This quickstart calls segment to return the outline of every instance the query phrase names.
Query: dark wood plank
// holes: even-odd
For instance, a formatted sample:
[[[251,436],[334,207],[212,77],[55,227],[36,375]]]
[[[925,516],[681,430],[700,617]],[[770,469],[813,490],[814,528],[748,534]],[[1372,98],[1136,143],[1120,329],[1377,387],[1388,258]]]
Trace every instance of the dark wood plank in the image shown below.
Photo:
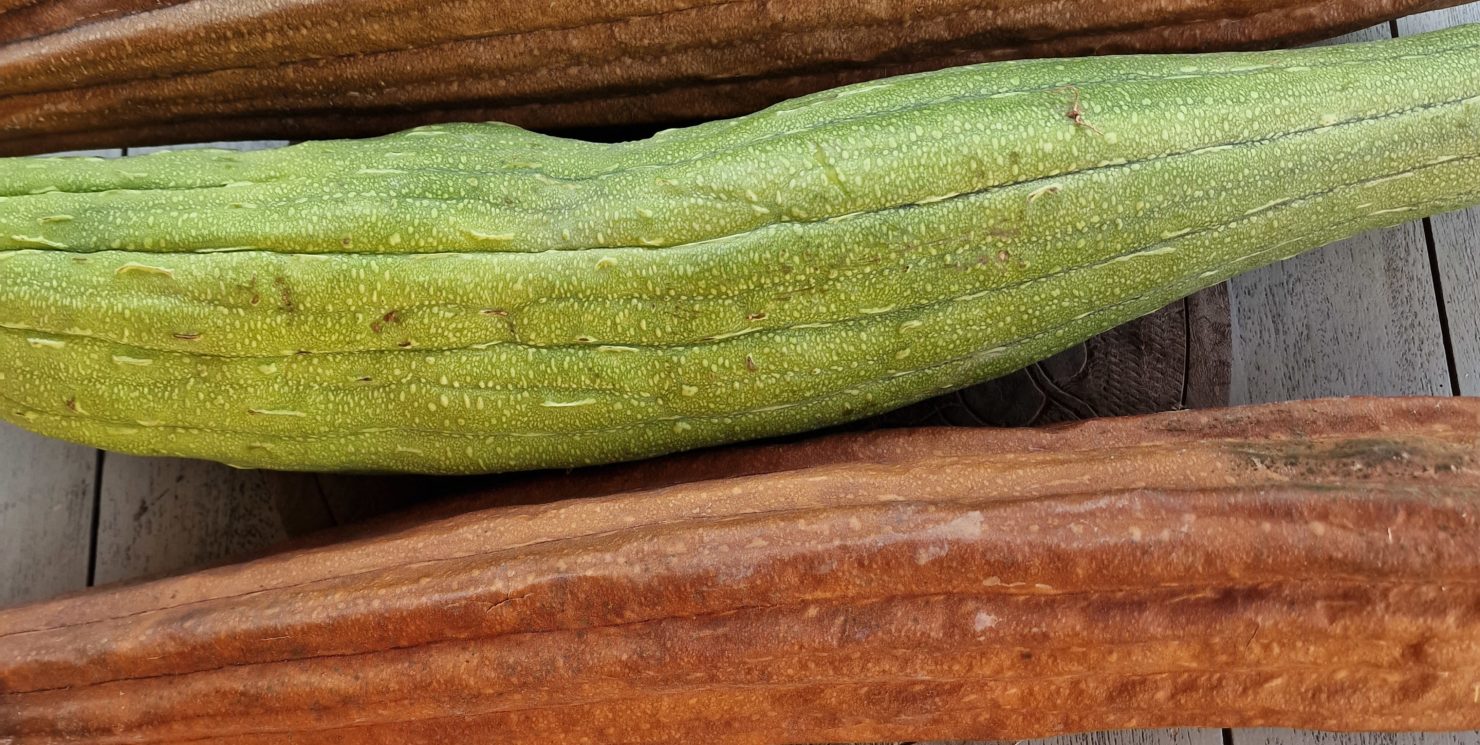
[[[1456,393],[1463,395],[1480,395],[1480,207],[1441,215],[1430,218],[1435,261],[1448,327],[1458,386]],[[1459,24],[1480,22],[1480,4],[1473,4],[1422,14],[1397,21],[1399,35],[1409,35],[1436,30]]]

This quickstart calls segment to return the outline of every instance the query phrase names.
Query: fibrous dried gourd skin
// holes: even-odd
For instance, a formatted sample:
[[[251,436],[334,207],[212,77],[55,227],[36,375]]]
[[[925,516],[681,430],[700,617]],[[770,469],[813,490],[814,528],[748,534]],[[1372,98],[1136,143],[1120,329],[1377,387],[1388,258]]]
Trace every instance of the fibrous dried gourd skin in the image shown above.
[[[557,139],[498,124],[441,125],[372,140],[317,142],[263,152],[188,151],[111,160],[0,160],[0,416],[42,433],[130,453],[179,455],[281,469],[467,473],[587,465],[798,431],[866,416],[1010,371],[1230,276],[1357,233],[1480,202],[1480,26],[1373,44],[1233,55],[1094,58],[993,64],[870,83],[806,97],[754,114],[615,145]]]
[[[1480,675],[1480,400],[1450,399],[1341,399],[1095,421],[1049,430],[897,430],[667,459],[498,486],[472,501],[561,501],[401,521],[239,564],[0,611],[0,736],[21,745],[73,742],[355,743],[457,741],[475,743],[601,742],[759,744],[937,739],[1016,739],[1082,731],[1167,726],[1269,726],[1335,730],[1465,730],[1480,727],[1473,697]]]
[[[692,121],[744,114],[788,98],[886,76],[1012,58],[1270,48],[1327,38],[1419,11],[1455,4],[1455,0],[950,0],[859,3],[850,0],[664,0],[568,1],[553,5],[504,0],[409,2],[405,0],[51,0],[0,4],[0,154],[225,140],[294,139],[377,135],[433,122],[497,120],[541,129]]]

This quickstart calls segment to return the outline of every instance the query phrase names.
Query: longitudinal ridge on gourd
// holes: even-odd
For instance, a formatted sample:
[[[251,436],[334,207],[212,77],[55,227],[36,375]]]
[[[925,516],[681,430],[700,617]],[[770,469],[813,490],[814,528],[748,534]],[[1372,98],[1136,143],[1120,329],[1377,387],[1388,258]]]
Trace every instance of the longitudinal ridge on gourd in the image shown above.
[[[5,419],[50,435],[129,452],[185,455],[277,468],[470,472],[590,464],[817,427],[873,413],[1009,371],[1236,273],[1357,233],[1480,201],[1480,29],[1466,28],[1386,42],[1269,53],[1053,60],[992,64],[868,83],[797,99],[755,114],[612,145],[557,139],[497,124],[440,125],[371,140],[315,142],[264,152],[180,151],[130,159],[0,159],[0,391]]]

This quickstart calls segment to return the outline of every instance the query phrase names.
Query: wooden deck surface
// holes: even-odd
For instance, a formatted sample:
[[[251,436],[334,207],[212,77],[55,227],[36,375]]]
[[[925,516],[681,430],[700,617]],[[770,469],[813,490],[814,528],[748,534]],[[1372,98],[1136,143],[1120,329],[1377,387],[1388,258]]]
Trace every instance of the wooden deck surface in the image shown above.
[[[1233,322],[1233,403],[1246,403],[1347,394],[1480,395],[1480,208],[1365,235],[1238,278],[1231,283]],[[370,483],[364,480],[241,471],[206,463],[115,455],[48,440],[0,424],[0,605],[39,599],[90,586],[227,559],[269,544],[305,526],[325,525],[352,518]],[[1480,734],[1338,735],[1280,730],[1160,730],[1091,734],[1044,741],[1062,745],[1480,745]],[[1422,15],[1366,30],[1347,39],[1406,35],[1480,19],[1479,4]],[[269,147],[282,143],[234,143],[239,148]]]

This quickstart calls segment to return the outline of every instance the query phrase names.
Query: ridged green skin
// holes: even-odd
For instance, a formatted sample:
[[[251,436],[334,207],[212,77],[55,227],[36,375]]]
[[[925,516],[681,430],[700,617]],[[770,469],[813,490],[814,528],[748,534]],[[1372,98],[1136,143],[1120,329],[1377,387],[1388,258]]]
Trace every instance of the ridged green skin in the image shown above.
[[[496,124],[433,126],[373,140],[310,143],[268,152],[187,151],[121,159],[0,159],[0,389],[5,419],[41,433],[118,451],[200,457],[253,468],[464,473],[592,464],[801,430],[859,417],[1005,373],[1242,271],[1357,233],[1480,201],[1480,27],[1391,41],[1271,53],[1030,61],[961,68],[844,88],[789,102],[747,117],[663,133],[645,141],[610,145],[555,139]],[[1068,116],[1078,95],[1082,120]]]

